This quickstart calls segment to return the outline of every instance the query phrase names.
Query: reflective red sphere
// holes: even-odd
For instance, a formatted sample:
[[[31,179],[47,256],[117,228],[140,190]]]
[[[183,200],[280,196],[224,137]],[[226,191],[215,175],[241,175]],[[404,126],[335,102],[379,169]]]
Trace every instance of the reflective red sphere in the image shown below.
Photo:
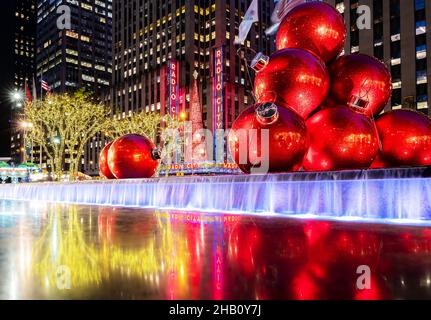
[[[420,113],[415,111],[402,109],[396,110],[383,114],[376,122],[382,145],[382,150],[381,154],[382,160],[391,166],[426,166],[431,165],[431,119]]]
[[[363,113],[368,116],[377,116],[384,108],[391,96],[392,88],[391,76],[389,71],[383,63],[375,58],[362,54],[353,54],[340,57],[329,68],[331,79],[331,84],[330,93],[339,103],[353,107],[357,111]]]
[[[144,136],[132,134],[130,135],[126,135],[115,140],[109,149],[108,154],[108,161],[109,167],[114,176],[119,179],[138,178],[149,178],[153,176],[158,166],[158,161],[155,159],[154,152],[156,150],[155,146],[151,140]]]
[[[311,2],[299,5],[290,11],[283,20],[279,28],[277,35],[276,44],[277,50],[288,48],[298,48],[308,50],[320,57],[323,61],[327,63],[335,59],[341,52],[344,46],[344,42],[346,37],[346,29],[342,15],[336,9],[330,5],[322,2]]]
[[[297,114],[290,110],[283,108],[278,108],[273,104],[270,103],[252,106],[243,111],[233,124],[228,139],[230,152],[234,160],[242,171],[246,173],[255,172],[280,172],[291,171],[299,168],[307,148],[307,140],[306,127],[304,122]],[[267,141],[264,135],[268,134]],[[259,168],[261,168],[257,171],[253,171]]]
[[[350,169],[368,168],[376,157],[379,150],[377,131],[371,119],[348,108],[343,106],[337,106],[330,108],[321,110],[306,121],[310,142],[310,146],[303,162],[303,169],[310,171],[318,171]]]
[[[109,168],[108,161],[108,152],[112,144],[112,142],[108,144],[102,149],[102,150],[99,157],[99,166],[100,174],[107,179],[115,179],[115,176],[114,176]]]
[[[325,65],[321,60],[309,52],[299,49],[284,49],[273,54],[270,58],[269,64],[256,74],[254,86],[254,90],[258,103],[273,102],[279,106],[289,108],[293,110],[305,119],[314,110],[324,101],[328,93],[329,87],[329,75]]]

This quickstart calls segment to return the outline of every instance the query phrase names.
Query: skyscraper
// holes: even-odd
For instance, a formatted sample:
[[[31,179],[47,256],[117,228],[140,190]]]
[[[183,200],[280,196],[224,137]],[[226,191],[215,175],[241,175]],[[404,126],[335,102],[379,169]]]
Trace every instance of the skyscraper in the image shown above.
[[[270,17],[275,4],[271,1],[259,0],[259,22],[254,24],[247,39],[241,48],[233,44],[245,12],[252,0],[172,0],[166,1],[118,0],[113,3],[114,7],[113,28],[113,60],[114,68],[110,104],[119,117],[126,117],[137,111],[169,113],[173,118],[181,114],[189,119],[190,94],[193,82],[193,74],[197,71],[199,84],[200,99],[203,109],[203,126],[213,131],[216,127],[228,128],[242,109],[253,102],[251,94],[251,84],[243,57],[250,62],[257,50],[268,54],[274,50],[274,38],[266,38],[264,31],[270,24]]]
[[[25,84],[31,87],[35,69],[35,52],[36,30],[36,0],[20,0],[18,1],[13,1],[13,14],[14,16],[12,25],[13,31],[13,58],[12,69],[10,74],[14,76],[11,85],[13,86],[8,89],[13,91],[11,107],[12,108],[10,128],[11,126],[10,148],[11,158],[17,163],[21,162],[25,151],[24,144],[24,133],[19,120],[19,114],[23,109],[25,101]],[[5,62],[6,67],[9,64]]]
[[[74,91],[80,88],[87,88],[103,99],[109,88],[112,76],[112,61],[111,57],[112,51],[112,0],[39,0],[37,8],[37,51],[36,55],[37,65],[37,75],[38,83],[43,78],[54,92]],[[39,84],[38,94],[44,94]]]
[[[38,78],[42,77],[49,84],[53,91],[60,92],[86,87],[96,92],[102,91],[109,86],[111,78],[111,47],[112,39],[111,30],[112,8],[112,0],[64,0],[56,1],[43,0],[38,1],[37,26],[37,72]],[[70,29],[66,23],[66,19],[70,12]]]
[[[386,63],[392,73],[393,91],[392,98],[385,110],[401,108],[407,108],[416,109],[431,116],[431,55],[429,51],[431,47],[431,2],[426,0],[360,0],[325,0],[344,14],[348,32],[345,50],[345,54],[359,52],[375,56]],[[361,4],[369,7],[371,15],[371,29],[359,29],[356,21],[362,15],[356,11]]]

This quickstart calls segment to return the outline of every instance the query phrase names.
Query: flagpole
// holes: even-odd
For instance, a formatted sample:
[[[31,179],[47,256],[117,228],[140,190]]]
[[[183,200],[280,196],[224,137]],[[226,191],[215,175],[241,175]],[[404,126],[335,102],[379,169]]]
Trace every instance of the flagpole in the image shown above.
[[[26,115],[26,111],[27,97],[25,97],[24,104],[24,122],[21,124],[20,122],[18,125],[23,128],[23,148],[22,163],[26,163],[27,162],[26,157],[27,159],[27,155],[26,136],[26,119],[27,121]],[[25,89],[27,86],[26,82],[28,81],[25,79],[24,80],[24,85]],[[25,95],[27,94],[26,92]]]
[[[43,69],[42,69],[41,69],[40,84],[40,91],[41,95],[40,98],[42,102],[43,99],[43,90],[42,86],[43,74]],[[43,68],[43,66],[41,67]]]
[[[247,48],[244,44],[250,31],[253,24],[259,21],[259,5],[257,0],[253,0],[247,10],[241,23],[240,23],[238,36],[234,39],[234,45],[240,45],[240,47],[237,51],[237,54],[241,60],[242,59],[245,65],[246,71],[246,76],[250,82],[251,86],[253,86],[251,75],[250,75],[248,62],[245,56],[245,51]],[[256,98],[252,89],[252,97],[256,102]],[[244,54],[240,55],[241,48]]]
[[[39,149],[39,162],[40,170],[42,170],[42,162],[43,164],[42,157],[42,144],[40,144]],[[37,92],[36,83],[35,77],[33,77],[34,83],[34,91]],[[40,101],[42,104],[42,87],[41,90],[41,94]],[[37,79],[37,71],[35,75],[36,77]],[[43,73],[43,68],[41,72]],[[36,99],[37,101],[37,96]]]

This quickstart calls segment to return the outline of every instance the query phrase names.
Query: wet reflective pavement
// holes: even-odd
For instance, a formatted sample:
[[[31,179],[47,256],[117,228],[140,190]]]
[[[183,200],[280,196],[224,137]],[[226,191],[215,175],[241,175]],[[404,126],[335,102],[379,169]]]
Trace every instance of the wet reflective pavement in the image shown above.
[[[298,220],[264,217],[133,209],[22,202],[0,201],[0,299],[396,299],[431,299],[431,228],[371,224]],[[367,284],[357,271],[359,266],[367,266],[371,269],[370,289],[359,290],[356,284]]]

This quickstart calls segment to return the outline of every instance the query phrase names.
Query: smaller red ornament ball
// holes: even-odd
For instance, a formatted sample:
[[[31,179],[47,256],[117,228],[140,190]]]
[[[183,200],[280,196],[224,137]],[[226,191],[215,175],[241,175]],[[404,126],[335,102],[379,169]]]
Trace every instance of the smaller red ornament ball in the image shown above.
[[[381,141],[382,147],[381,157],[384,162],[391,166],[427,166],[431,165],[431,119],[421,113],[411,110],[400,109],[402,110],[396,110],[383,114],[376,122]]]
[[[144,136],[133,134],[126,135],[115,140],[108,151],[108,161],[109,167],[114,176],[119,179],[140,178],[149,178],[154,175],[158,165],[159,156],[156,148],[154,144],[151,140]]]
[[[322,171],[352,169],[368,168],[376,157],[379,150],[378,138],[377,131],[371,119],[344,106],[338,106],[321,110],[306,121],[310,142],[310,146],[303,162],[303,168],[308,171]]]
[[[326,99],[329,88],[329,75],[325,65],[321,60],[314,55],[304,50],[298,49],[285,49],[277,52],[271,56],[268,64],[260,71],[256,75],[254,86],[254,90],[258,103],[274,102],[278,106],[292,109],[304,119],[305,119]]]
[[[276,44],[277,50],[288,48],[298,48],[307,50],[319,56],[323,61],[327,63],[335,59],[341,52],[344,46],[344,42],[346,37],[346,29],[342,15],[333,7],[327,3],[319,2],[312,2],[299,5],[287,13],[280,26],[277,35]]]
[[[355,110],[368,116],[377,116],[384,108],[391,96],[392,90],[392,84],[391,75],[387,67],[382,62],[375,58],[364,54],[353,54],[342,56],[329,66],[331,81],[330,95],[340,103],[351,107]]]
[[[99,166],[100,174],[107,179],[115,179],[115,176],[114,176],[109,168],[108,161],[108,152],[112,144],[112,142],[108,144],[102,149],[102,150],[99,157]]]
[[[255,171],[251,169],[262,169],[257,172],[263,173],[270,172],[284,172],[298,169],[301,163],[307,148],[307,140],[306,127],[304,121],[295,113],[289,109],[279,108],[274,104],[270,103],[260,104],[249,107],[243,111],[233,124],[228,139],[230,152],[234,160],[242,171],[247,174]],[[265,148],[262,138],[268,133],[268,143]],[[267,156],[263,155],[267,152]]]

